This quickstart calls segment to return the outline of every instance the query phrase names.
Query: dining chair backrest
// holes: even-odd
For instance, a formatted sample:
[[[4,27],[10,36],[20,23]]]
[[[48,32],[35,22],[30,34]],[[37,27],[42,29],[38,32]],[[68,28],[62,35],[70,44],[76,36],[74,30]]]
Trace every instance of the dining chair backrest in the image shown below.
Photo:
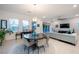
[[[44,33],[43,35],[46,40],[46,43],[48,47],[49,45],[49,36],[48,36]]]
[[[28,39],[23,39],[24,46],[25,44],[28,48],[30,45],[30,43],[26,40]]]
[[[43,34],[44,38],[48,39],[49,37],[45,34]]]
[[[43,38],[43,39],[38,40],[37,46],[45,46],[46,44],[46,39]]]

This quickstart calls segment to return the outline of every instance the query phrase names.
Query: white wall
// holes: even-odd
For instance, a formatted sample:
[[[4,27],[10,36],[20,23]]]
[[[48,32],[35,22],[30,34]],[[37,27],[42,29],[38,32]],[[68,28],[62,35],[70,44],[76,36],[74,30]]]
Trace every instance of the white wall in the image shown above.
[[[6,11],[4,11],[0,10],[0,19],[8,20],[12,18],[13,19],[18,19],[20,24],[19,29],[18,31],[22,31],[22,20],[26,20],[29,21],[30,26],[29,29],[32,29],[32,21],[33,17],[29,17],[29,16],[17,13]],[[36,32],[38,33],[42,33],[43,32],[42,29],[42,19],[38,18],[37,19],[37,24],[40,24],[40,27],[37,27]],[[15,34],[9,35],[8,33],[5,38],[7,40],[15,39]]]
[[[14,18],[23,19],[27,19],[25,18],[28,16],[24,15],[17,13],[6,11],[4,11],[0,10],[0,19],[5,19]]]
[[[43,30],[42,21],[43,23],[42,19],[37,18],[37,22],[36,20],[37,24],[39,24],[39,27],[36,28],[36,32],[39,33],[43,33]]]
[[[19,20],[20,26],[19,25],[19,30],[17,31],[22,31],[22,20],[28,20],[30,24],[31,22],[30,16],[29,18],[27,15],[25,15],[21,14],[12,12],[6,11],[4,11],[0,10],[0,19],[9,20],[10,18],[14,19],[14,18]],[[15,39],[15,34],[10,34],[12,35],[7,34],[5,38],[7,40]],[[28,28],[31,28],[31,24],[30,27]]]
[[[70,28],[75,30],[76,33],[79,34],[79,17],[74,17],[74,18],[61,21],[60,23],[70,23]]]
[[[71,25],[75,30],[76,33],[79,34],[79,17],[76,17],[74,18],[70,21]]]
[[[19,29],[18,31],[22,31],[22,20],[28,20],[30,25],[29,29],[30,28],[31,29],[32,28],[31,24],[32,26],[32,21],[33,17],[32,17],[25,15],[17,13],[6,11],[4,11],[0,10],[0,19],[4,19],[9,20],[10,18],[14,19],[12,18],[18,19],[20,24]],[[52,22],[48,19],[44,19],[46,20],[39,18],[37,18],[37,24],[40,24],[40,27],[37,27],[36,32],[39,33],[41,32],[42,34],[43,30],[42,24],[44,21],[50,23],[51,26],[51,23]],[[51,27],[50,25],[50,29]]]
[[[57,24],[64,23],[70,23],[70,27],[75,29],[75,32],[78,33],[79,33],[79,26],[78,25],[79,21],[79,17],[76,17],[72,19],[67,19],[60,21],[59,21],[55,19],[54,21],[50,21],[53,19],[49,20],[51,19],[43,19],[37,18],[37,24],[40,24],[40,27],[37,27],[36,32],[39,33],[41,32],[42,34],[43,30],[42,23],[45,22],[51,23],[50,24],[50,30],[52,33],[52,28],[56,30],[60,29],[58,28],[60,27],[56,28],[55,27],[57,21],[59,23]],[[4,19],[9,20],[9,18],[18,18],[16,19],[20,20],[20,24],[23,24],[22,23],[22,20],[26,20],[25,19],[29,21],[30,27],[29,27],[31,30],[32,20],[33,17],[29,17],[29,16],[17,13],[5,11],[0,10],[0,19]],[[22,31],[22,25],[19,25],[21,26],[19,28],[21,29],[18,31]]]
[[[56,19],[51,19],[54,21],[51,21],[51,29],[52,27],[51,32],[56,32],[60,29],[59,28],[60,21],[59,21]],[[56,25],[58,25],[58,28],[56,28]]]
[[[0,19],[10,20],[8,19],[12,18],[13,19],[14,18],[19,20],[19,23],[22,24],[22,20],[28,20],[30,24],[30,17],[29,16],[17,13],[5,11],[0,10]],[[20,31],[22,31],[22,25],[20,25],[19,29],[20,28],[19,32]],[[31,27],[31,26],[30,25],[30,27]]]
[[[66,23],[70,23],[70,29],[74,29],[77,34],[79,34],[79,17],[74,17],[74,18],[62,20],[57,20],[53,21],[52,25],[55,30],[57,30],[61,29],[59,28],[60,26],[56,29],[55,26],[56,24],[60,25],[59,24]],[[65,28],[64,30],[66,30]]]

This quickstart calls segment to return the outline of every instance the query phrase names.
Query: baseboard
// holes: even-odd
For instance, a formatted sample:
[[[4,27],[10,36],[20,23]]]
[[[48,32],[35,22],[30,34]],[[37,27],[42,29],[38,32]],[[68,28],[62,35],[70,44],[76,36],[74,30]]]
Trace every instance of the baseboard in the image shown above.
[[[50,37],[51,38],[62,42],[73,45],[74,47],[76,44],[65,41],[61,40],[56,38]]]

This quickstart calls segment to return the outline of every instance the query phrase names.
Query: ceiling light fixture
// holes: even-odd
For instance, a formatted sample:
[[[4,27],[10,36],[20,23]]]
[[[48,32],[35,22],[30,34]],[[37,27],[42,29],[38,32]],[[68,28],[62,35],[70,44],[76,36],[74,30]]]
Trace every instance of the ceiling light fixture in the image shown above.
[[[35,6],[38,4],[33,4]]]
[[[77,16],[79,16],[79,14],[74,15]]]
[[[37,21],[37,17],[35,17],[31,20],[34,21],[36,22]]]
[[[74,8],[78,7],[76,6],[78,5],[73,5]]]

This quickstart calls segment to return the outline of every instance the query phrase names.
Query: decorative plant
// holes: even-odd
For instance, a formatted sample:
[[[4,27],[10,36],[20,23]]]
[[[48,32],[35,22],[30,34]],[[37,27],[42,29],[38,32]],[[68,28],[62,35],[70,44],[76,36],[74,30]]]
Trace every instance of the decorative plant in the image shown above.
[[[0,45],[2,45],[2,43],[5,37],[6,31],[1,29],[0,32]]]

